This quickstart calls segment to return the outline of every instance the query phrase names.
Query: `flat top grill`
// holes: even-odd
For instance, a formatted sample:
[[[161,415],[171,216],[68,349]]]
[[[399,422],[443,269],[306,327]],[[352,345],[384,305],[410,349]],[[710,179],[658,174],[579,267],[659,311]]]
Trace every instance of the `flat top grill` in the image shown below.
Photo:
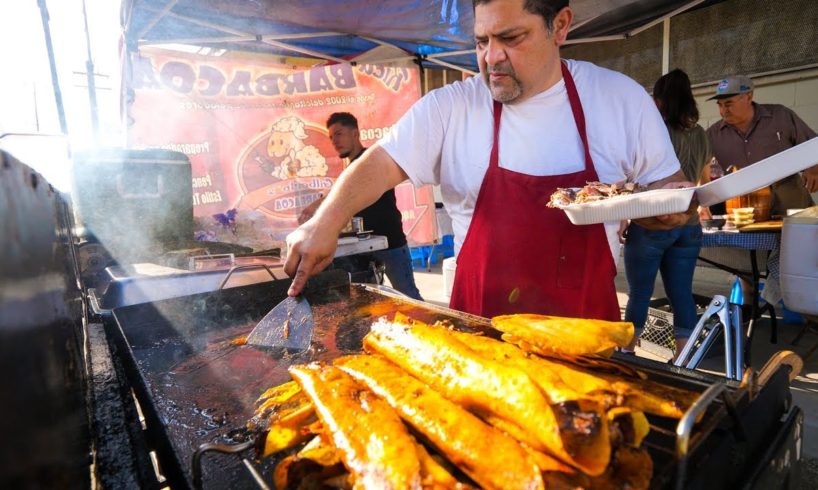
[[[401,299],[357,285],[323,291],[310,297],[315,326],[312,349],[300,354],[290,354],[282,349],[262,350],[233,342],[248,333],[272,306],[285,297],[289,281],[276,281],[114,309],[116,327],[110,332],[123,356],[123,365],[145,416],[149,437],[158,452],[163,473],[174,488],[193,487],[191,458],[200,445],[206,443],[236,444],[247,437],[243,424],[253,415],[255,399],[266,389],[290,380],[287,367],[316,360],[330,360],[342,355],[360,352],[363,338],[377,317],[398,311],[425,322],[448,320],[457,328],[495,335],[487,320],[427,304]],[[675,420],[649,417],[653,429],[645,443],[654,461],[654,488],[667,488],[675,473]],[[209,453],[203,460],[203,488],[259,488],[237,456]],[[642,359],[629,360],[652,380],[701,393],[709,386],[724,379]],[[711,405],[695,432],[691,447],[698,448],[711,432],[730,425],[723,404]],[[740,408],[748,403],[746,392],[732,383],[727,385]],[[275,458],[268,458],[259,469],[270,481]],[[784,388],[789,389],[784,372]]]

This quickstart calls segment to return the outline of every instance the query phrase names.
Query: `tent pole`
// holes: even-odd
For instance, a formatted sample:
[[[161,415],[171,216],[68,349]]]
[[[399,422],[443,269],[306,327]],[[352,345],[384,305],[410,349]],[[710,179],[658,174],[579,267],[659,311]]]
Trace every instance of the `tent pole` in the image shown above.
[[[583,26],[595,20],[600,16],[596,15],[585,20],[574,24],[569,28],[569,32],[570,32]]]
[[[478,74],[475,71],[467,69],[463,67],[437,59],[433,58],[427,58],[428,62],[436,64],[449,68],[473,75]]]
[[[149,9],[157,14],[142,28],[138,34],[137,39],[141,39],[146,36],[161,19],[174,7],[178,0],[171,0],[160,10]]]
[[[51,37],[49,23],[49,16],[46,4],[46,0],[38,0],[38,5],[40,9],[43,27],[51,74],[53,90],[62,134],[67,136],[68,132],[63,102],[56,67],[55,59]]]
[[[657,19],[631,31],[625,35],[628,37],[634,36],[649,29],[665,20],[682,13],[704,2],[706,0],[694,0]]]
[[[223,43],[248,42],[257,41],[255,36],[246,35],[248,36],[232,36],[201,38],[172,38],[157,40],[145,40],[143,39],[138,41],[139,46],[163,45],[174,44],[197,45]]]
[[[471,54],[475,54],[477,49],[467,49],[469,50],[449,51],[450,52],[437,53],[426,55],[427,58],[435,58],[448,57],[460,55]]]
[[[333,56],[310,49],[306,48],[303,48],[289,44],[267,39],[262,36],[261,42],[277,47],[317,58],[340,63],[349,63],[349,61],[344,59]]]
[[[569,39],[563,44],[566,45],[583,44],[587,43],[607,41],[616,41],[626,39],[627,35],[610,35],[608,36],[603,36],[587,38],[575,39]]]

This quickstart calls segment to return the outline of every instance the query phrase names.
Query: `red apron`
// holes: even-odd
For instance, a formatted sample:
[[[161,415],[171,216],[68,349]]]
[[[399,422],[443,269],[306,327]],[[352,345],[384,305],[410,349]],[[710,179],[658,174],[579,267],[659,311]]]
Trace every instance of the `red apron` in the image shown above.
[[[603,224],[578,226],[572,225],[563,211],[545,206],[557,187],[579,187],[598,179],[589,149],[583,110],[573,79],[566,65],[562,63],[562,73],[575,122],[584,147],[585,169],[576,173],[552,176],[532,176],[499,167],[499,139],[502,104],[494,102],[494,140],[488,169],[483,180],[467,235],[457,258],[456,273],[450,306],[455,309],[486,317],[515,313],[537,313],[571,317],[621,320],[614,282],[616,269]]]

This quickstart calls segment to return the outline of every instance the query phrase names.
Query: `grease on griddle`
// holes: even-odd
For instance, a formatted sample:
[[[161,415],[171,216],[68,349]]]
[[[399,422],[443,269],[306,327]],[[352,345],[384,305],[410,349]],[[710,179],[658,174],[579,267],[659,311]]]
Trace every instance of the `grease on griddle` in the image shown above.
[[[250,439],[253,435],[246,427],[240,427],[229,430],[224,436],[225,441],[229,443],[240,443],[245,442]],[[258,438],[261,439],[263,442],[263,438]]]
[[[219,412],[215,410],[207,408],[200,408],[196,405],[194,405],[193,410],[194,414],[204,419],[205,423],[203,428],[196,431],[197,435],[202,436],[211,431],[225,426],[228,422],[228,416],[227,412]]]
[[[336,348],[343,352],[350,353],[357,353],[361,351],[363,339],[370,330],[370,324],[362,322],[357,319],[345,322],[339,326],[335,336],[335,342]]]

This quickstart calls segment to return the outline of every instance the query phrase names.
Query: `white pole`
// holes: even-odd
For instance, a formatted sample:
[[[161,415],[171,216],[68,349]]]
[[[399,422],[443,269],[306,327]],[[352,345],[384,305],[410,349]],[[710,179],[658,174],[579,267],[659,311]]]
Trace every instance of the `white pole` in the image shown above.
[[[663,23],[663,30],[662,53],[662,75],[669,73],[670,53],[670,18],[666,18]]]

